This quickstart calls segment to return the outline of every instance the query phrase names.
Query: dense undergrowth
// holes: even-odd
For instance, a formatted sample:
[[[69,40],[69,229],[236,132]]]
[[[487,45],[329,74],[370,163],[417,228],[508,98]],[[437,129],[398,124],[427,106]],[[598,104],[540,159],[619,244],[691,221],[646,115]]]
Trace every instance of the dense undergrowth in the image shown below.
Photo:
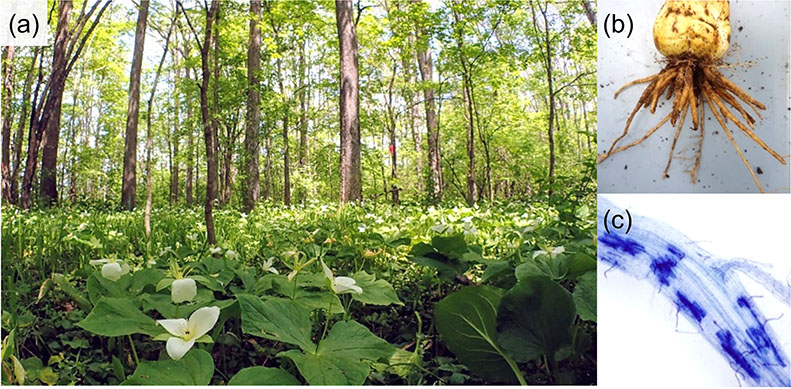
[[[156,209],[152,214],[152,238],[145,238],[142,212],[119,212],[93,207],[24,212],[12,207],[2,207],[2,289],[3,383],[50,384],[228,384],[332,384],[595,383],[596,355],[595,259],[593,205],[568,201],[552,206],[541,203],[505,203],[478,207],[369,204],[338,208],[337,204],[315,204],[288,208],[263,204],[248,215],[228,209],[214,212],[219,247],[207,246],[202,210],[182,208]],[[173,334],[160,320],[180,318],[206,322],[205,337]],[[181,358],[168,345],[174,337],[189,345]]]

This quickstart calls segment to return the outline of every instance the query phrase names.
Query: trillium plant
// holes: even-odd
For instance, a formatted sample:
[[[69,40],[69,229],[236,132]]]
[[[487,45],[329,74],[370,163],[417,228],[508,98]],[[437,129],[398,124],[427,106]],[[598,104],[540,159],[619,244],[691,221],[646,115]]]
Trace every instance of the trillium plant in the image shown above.
[[[197,285],[195,279],[190,277],[186,277],[174,260],[171,260],[170,265],[170,272],[174,278],[165,278],[161,280],[157,286],[158,291],[169,286],[171,287],[171,298],[173,303],[176,304],[184,302],[191,302],[197,294]]]
[[[125,274],[129,273],[130,269],[129,265],[123,261],[110,257],[106,259],[91,260],[90,264],[94,265],[103,264],[101,271],[102,276],[107,279],[112,281],[116,281],[120,279]]]
[[[191,315],[189,319],[171,319],[157,320],[157,323],[166,329],[169,334],[164,334],[156,337],[155,340],[166,340],[166,351],[171,358],[178,361],[191,349],[196,342],[211,343],[212,339],[207,334],[214,326],[217,322],[220,312],[220,308],[215,306],[210,307],[204,307],[197,310]]]
[[[332,272],[322,259],[321,263],[325,276],[325,278],[328,282],[330,287],[335,294],[352,293],[362,294],[363,292],[362,288],[356,285],[356,281],[352,278],[343,276],[335,277]]]
[[[269,272],[273,274],[279,274],[278,269],[274,268],[273,263],[275,259],[274,257],[270,257],[269,259],[264,262],[262,266],[262,270],[265,272]]]

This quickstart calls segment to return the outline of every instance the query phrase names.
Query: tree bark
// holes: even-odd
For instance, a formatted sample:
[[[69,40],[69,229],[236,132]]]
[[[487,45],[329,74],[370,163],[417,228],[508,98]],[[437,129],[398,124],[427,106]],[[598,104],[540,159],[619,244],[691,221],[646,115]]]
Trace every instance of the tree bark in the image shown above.
[[[22,153],[22,147],[24,135],[25,125],[29,121],[28,114],[28,109],[34,102],[30,100],[31,89],[35,75],[36,62],[42,50],[40,47],[35,47],[33,56],[23,88],[23,93],[21,102],[22,106],[17,129],[14,139],[14,157],[13,170],[10,179],[10,187],[11,203],[16,205],[19,193],[18,182]]]
[[[121,205],[124,210],[133,210],[136,205],[136,169],[137,147],[137,137],[139,113],[140,81],[149,4],[149,0],[141,0],[137,22],[134,51],[130,79],[129,95],[125,139],[124,164],[122,186],[122,194]]]
[[[260,196],[259,154],[260,100],[260,83],[259,76],[261,59],[260,58],[261,32],[259,25],[261,18],[261,1],[253,0],[250,5],[250,12],[252,16],[249,26],[249,39],[247,63],[248,67],[247,75],[248,79],[247,102],[245,137],[246,162],[245,179],[245,192],[243,198],[243,212],[250,212],[254,207]]]
[[[299,65],[298,91],[300,108],[299,129],[299,144],[298,161],[299,173],[303,175],[307,174],[307,166],[306,166],[308,154],[308,136],[307,132],[308,128],[308,97],[306,78],[307,69],[306,56],[307,39],[303,39],[300,46]],[[303,204],[307,193],[302,185],[298,194],[298,201]]]
[[[476,199],[475,165],[474,144],[474,111],[472,97],[472,90],[470,69],[467,62],[464,52],[463,38],[460,32],[456,38],[459,60],[462,67],[462,79],[463,99],[465,107],[467,123],[467,137],[466,148],[468,159],[467,186],[466,197],[467,203],[470,207],[475,203]],[[460,24],[460,15],[454,10],[454,18],[457,25]]]
[[[340,137],[341,141],[340,150],[340,199],[341,203],[362,200],[360,152],[359,93],[358,50],[357,40],[351,0],[336,0],[336,21],[340,50]]]
[[[592,26],[596,27],[596,15],[591,4],[589,0],[582,0],[582,3],[587,17]]]
[[[398,205],[399,203],[399,189],[396,184],[397,178],[397,158],[396,135],[396,119],[395,110],[393,104],[393,87],[397,70],[395,61],[394,61],[390,80],[388,84],[387,107],[389,134],[389,149],[391,161],[391,188],[393,204]]]
[[[13,96],[14,72],[14,60],[15,46],[8,46],[3,50],[2,79],[2,127],[2,199],[7,203],[12,203],[10,179],[10,138],[12,119],[11,104]]]
[[[531,8],[536,35],[543,39],[542,56],[543,64],[545,68],[548,86],[548,97],[549,115],[547,132],[550,152],[548,176],[550,185],[554,182],[556,158],[555,153],[554,131],[555,111],[555,92],[553,86],[552,63],[552,55],[550,33],[546,5],[542,8],[538,6],[543,18],[544,26],[543,34],[539,31],[534,2],[530,1]],[[549,189],[549,194],[553,195],[553,190]]]
[[[187,158],[185,192],[185,200],[187,205],[190,206],[193,204],[193,186],[195,163],[193,156],[195,147],[193,139],[194,133],[192,126],[192,113],[193,111],[190,97],[185,96],[185,103],[187,106],[187,125],[188,129],[187,136]],[[191,80],[189,67],[185,67],[185,73],[187,81]]]
[[[424,102],[426,114],[426,125],[428,137],[428,160],[430,169],[431,183],[431,198],[434,203],[441,201],[443,195],[442,186],[441,154],[439,143],[439,129],[435,106],[434,91],[428,84],[432,82],[433,72],[433,65],[430,47],[424,28],[417,28],[417,59],[422,82],[424,83],[423,90]],[[421,41],[426,38],[425,46]]]
[[[203,44],[200,42],[186,12],[180,2],[177,2],[193,32],[201,53],[201,72],[202,78],[200,87],[201,109],[202,123],[204,130],[204,138],[206,149],[207,177],[206,178],[207,184],[204,209],[208,243],[212,245],[217,244],[213,220],[213,203],[217,199],[218,189],[217,185],[218,177],[217,154],[218,143],[217,138],[217,131],[210,113],[208,92],[211,75],[209,63],[209,50],[212,46],[212,27],[219,4],[219,0],[212,0],[211,5],[206,11],[206,21]]]

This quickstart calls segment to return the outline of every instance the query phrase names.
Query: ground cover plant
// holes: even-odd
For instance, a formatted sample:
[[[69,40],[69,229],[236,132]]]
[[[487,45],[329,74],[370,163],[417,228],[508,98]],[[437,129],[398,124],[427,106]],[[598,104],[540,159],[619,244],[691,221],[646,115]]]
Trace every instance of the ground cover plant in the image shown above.
[[[140,212],[125,213],[80,209],[22,212],[14,208],[3,208],[3,382],[54,384],[324,384],[590,383],[595,382],[595,272],[592,211],[584,204],[563,210],[545,205],[516,203],[477,207],[424,207],[375,204],[343,207],[316,204],[293,208],[260,206],[249,214],[223,209],[216,216],[220,246],[208,246],[201,213],[193,209],[161,209],[152,214],[154,234],[146,240]]]

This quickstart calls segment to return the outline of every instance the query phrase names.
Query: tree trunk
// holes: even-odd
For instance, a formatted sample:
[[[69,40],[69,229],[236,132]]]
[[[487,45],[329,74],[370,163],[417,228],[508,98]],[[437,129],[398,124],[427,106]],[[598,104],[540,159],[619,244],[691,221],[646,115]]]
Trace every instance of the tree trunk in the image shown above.
[[[18,178],[20,169],[25,125],[29,120],[28,115],[28,109],[34,102],[30,100],[31,89],[36,72],[35,71],[36,63],[41,51],[41,47],[35,47],[33,56],[23,89],[22,101],[21,102],[22,106],[17,131],[14,138],[14,160],[13,169],[10,180],[10,187],[11,203],[16,205],[18,198]]]
[[[9,46],[4,49],[2,60],[2,106],[1,110],[3,115],[2,118],[2,197],[6,203],[12,203],[10,183],[10,138],[12,119],[11,104],[13,96],[14,72],[14,63],[13,65],[15,46]]]
[[[596,27],[596,15],[591,4],[589,0],[582,0],[583,6],[587,17],[592,26]]]
[[[555,111],[555,92],[553,87],[552,64],[552,55],[550,34],[547,13],[546,4],[543,9],[539,4],[539,9],[542,14],[544,23],[543,40],[542,54],[548,85],[548,100],[549,110],[548,127],[547,132],[550,152],[548,177],[550,185],[554,182],[556,158],[555,155],[554,129]],[[541,36],[538,25],[534,4],[531,0],[531,8],[534,26],[537,36]],[[553,195],[553,190],[549,189],[549,194]]]
[[[308,172],[306,167],[308,152],[308,136],[307,132],[308,120],[308,96],[306,80],[307,67],[306,60],[306,52],[307,40],[302,39],[299,58],[299,75],[298,84],[300,111],[299,128],[299,147],[298,160],[299,172],[302,176]],[[306,196],[304,185],[302,186],[298,195],[298,201],[303,204]]]
[[[194,177],[193,172],[195,168],[195,162],[193,156],[195,146],[193,140],[194,132],[192,126],[193,125],[192,118],[192,109],[191,98],[185,95],[185,103],[187,106],[187,158],[185,192],[185,200],[187,205],[190,206],[193,204],[193,183]],[[185,67],[185,73],[187,81],[191,80],[189,67]]]
[[[171,34],[173,30],[174,20],[172,20],[166,37],[164,50],[158,66],[156,72],[147,106],[146,119],[146,199],[144,215],[144,231],[147,239],[150,239],[151,232],[150,219],[152,204],[151,171],[152,134],[151,129],[151,124],[152,108],[157,86],[163,65],[167,56]]]
[[[441,158],[439,142],[439,133],[438,122],[436,114],[433,88],[428,85],[432,80],[433,74],[433,65],[428,38],[424,45],[421,41],[426,34],[423,28],[418,28],[417,33],[418,37],[417,41],[417,59],[422,81],[424,85],[423,90],[425,110],[426,112],[426,125],[428,137],[428,160],[430,169],[431,183],[431,200],[438,203],[442,198],[442,181]]]
[[[208,90],[210,85],[211,72],[209,64],[209,50],[212,46],[212,27],[219,4],[219,0],[212,0],[211,5],[206,11],[206,21],[203,44],[196,35],[201,54],[201,72],[202,78],[200,87],[201,109],[202,124],[204,129],[204,138],[206,150],[207,175],[206,180],[207,184],[204,209],[208,243],[213,246],[217,244],[213,220],[213,203],[217,199],[218,189],[218,177],[217,150],[218,146],[217,131],[210,113]],[[182,12],[189,23],[189,17],[182,6]]]
[[[121,205],[124,210],[133,210],[136,205],[136,174],[137,140],[140,88],[140,80],[144,48],[149,0],[141,0],[137,22],[134,51],[130,78],[129,97],[126,127],[124,161]]]
[[[250,12],[253,16],[250,21],[249,28],[249,39],[247,63],[248,67],[247,75],[248,79],[247,102],[245,137],[246,162],[245,179],[245,192],[243,196],[243,212],[250,212],[254,207],[260,196],[259,154],[260,100],[260,82],[259,78],[260,62],[261,31],[258,25],[261,19],[261,0],[252,0],[250,6]]]
[[[340,202],[345,202],[362,200],[360,152],[359,94],[358,51],[356,28],[354,21],[351,0],[336,0],[336,21],[340,50],[340,137],[341,141],[340,150]]]
[[[395,60],[392,69],[392,74],[388,86],[387,111],[389,122],[389,149],[391,161],[391,188],[393,204],[398,205],[399,203],[399,189],[396,184],[397,178],[397,158],[396,135],[396,119],[395,110],[393,106],[393,87],[397,70]]]
[[[283,169],[284,179],[284,204],[289,207],[291,203],[290,175],[289,164],[290,166],[289,143],[289,122],[290,100],[286,95],[283,79],[282,66],[280,57],[278,57],[276,63],[280,93],[285,102],[282,120],[282,130],[284,146],[283,145],[284,157],[284,165]]]

